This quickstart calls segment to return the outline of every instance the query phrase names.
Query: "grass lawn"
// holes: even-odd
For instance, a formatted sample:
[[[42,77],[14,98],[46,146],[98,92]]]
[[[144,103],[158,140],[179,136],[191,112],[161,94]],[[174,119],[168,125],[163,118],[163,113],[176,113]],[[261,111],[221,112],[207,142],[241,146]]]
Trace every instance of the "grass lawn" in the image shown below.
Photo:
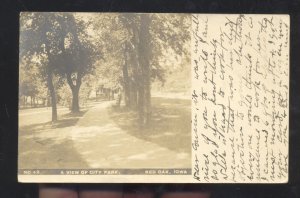
[[[152,103],[152,117],[150,127],[142,129],[138,126],[138,116],[136,112],[122,108],[118,109],[118,108],[111,107],[109,111],[111,119],[121,128],[130,134],[136,137],[156,144],[174,151],[182,152],[191,153],[191,115],[190,100],[182,99],[174,99],[157,97],[153,97],[151,101]]]
[[[75,151],[73,142],[68,138],[68,133],[76,123],[87,111],[87,109],[82,110],[82,113],[74,114],[66,113],[70,110],[59,111],[59,120],[54,123],[51,122],[51,110],[45,111],[42,109],[35,109],[34,113],[29,112],[29,110],[24,110],[24,115],[20,115],[19,119],[21,118],[19,125],[19,146],[18,169],[35,168],[49,168],[47,167],[55,168],[70,167],[79,168],[83,166],[87,166],[79,153]]]

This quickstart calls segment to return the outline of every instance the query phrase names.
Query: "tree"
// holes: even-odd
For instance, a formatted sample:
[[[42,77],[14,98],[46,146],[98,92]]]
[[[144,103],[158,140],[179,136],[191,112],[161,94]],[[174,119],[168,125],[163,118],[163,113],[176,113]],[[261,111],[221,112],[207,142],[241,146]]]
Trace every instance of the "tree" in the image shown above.
[[[38,71],[47,84],[51,96],[52,114],[52,121],[57,121],[57,109],[56,105],[57,101],[53,80],[54,76],[59,76],[59,78],[66,78],[73,95],[72,100],[72,112],[79,112],[79,92],[82,78],[92,70],[92,58],[93,46],[89,43],[87,33],[83,30],[86,28],[86,24],[81,20],[75,18],[73,13],[26,13],[21,15],[20,34],[20,57],[30,59],[34,58],[38,60],[40,66]]]
[[[149,125],[150,121],[151,113],[151,93],[150,70],[151,72],[150,65],[150,53],[152,48],[151,43],[150,26],[152,19],[151,15],[146,14],[142,14],[140,17],[139,39],[138,46],[138,59],[140,67],[140,73],[142,73],[138,76],[140,77],[139,82],[139,91],[138,89],[139,95],[138,99],[139,103],[138,105],[139,109],[139,114],[140,124],[143,125]]]
[[[185,53],[188,53],[188,48],[186,47],[189,40],[189,18],[185,15],[179,15],[139,14],[127,14],[120,17],[124,28],[127,28],[129,35],[128,42],[130,43],[131,49],[126,46],[126,50],[130,52],[132,61],[134,85],[137,85],[138,89],[137,102],[138,100],[139,121],[141,125],[149,125],[151,116],[151,78],[156,78],[164,82],[164,72],[167,68],[162,65],[161,66],[162,58],[167,59],[164,52],[172,50],[176,55],[180,56]],[[128,72],[122,72],[127,75]],[[124,79],[130,79],[125,76]],[[128,66],[125,67],[128,71]],[[135,89],[133,85],[131,88]]]
[[[59,53],[59,43],[61,40],[61,36],[59,34],[61,27],[58,22],[61,16],[59,14],[45,13],[22,13],[20,20],[20,59],[30,59],[35,58],[39,64],[39,73],[46,82],[50,93],[51,98],[52,112],[52,121],[57,121],[57,115],[56,96],[54,87],[53,82],[53,76],[55,73],[55,66],[54,60],[55,56]]]
[[[120,26],[120,22],[118,18],[119,14],[105,13],[93,15],[92,23],[94,28],[95,36],[94,43],[97,45],[98,51],[101,55],[101,57],[95,65],[95,70],[94,75],[97,76],[96,87],[103,89],[107,92],[120,92],[124,91],[123,69],[124,61],[124,42],[127,36],[126,31]]]
[[[55,57],[55,63],[61,66],[57,68],[58,74],[66,78],[69,86],[72,92],[72,104],[71,109],[72,113],[77,113],[80,111],[79,104],[79,93],[82,82],[82,78],[87,74],[91,72],[93,68],[95,58],[97,57],[92,43],[89,39],[89,35],[87,34],[85,30],[88,29],[88,24],[81,20],[75,18],[74,14],[69,13],[65,13],[62,18],[60,22],[62,27],[61,32],[63,38],[60,45],[61,53]]]
[[[189,18],[187,15],[169,14],[143,14],[123,13],[121,14],[100,14],[95,22],[95,26],[99,33],[99,41],[104,51],[104,60],[98,65],[102,72],[98,73],[101,77],[106,78],[106,69],[120,72],[113,72],[117,74],[108,78],[113,79],[117,79],[121,78],[120,83],[123,88],[125,105],[138,111],[140,126],[149,125],[151,116],[151,83],[154,78],[164,82],[165,71],[170,70],[165,63],[168,59],[168,54],[174,54],[180,58],[185,53],[189,53]]]
[[[27,99],[27,97],[30,97],[31,101],[31,106],[36,106],[36,104],[39,100],[43,100],[43,104],[45,105],[45,102],[47,98],[47,90],[44,82],[39,73],[38,64],[31,60],[27,60],[21,59],[20,61],[19,72],[21,77],[19,80],[19,94],[20,98],[24,96],[23,105],[26,105]],[[22,100],[19,101],[22,102]]]

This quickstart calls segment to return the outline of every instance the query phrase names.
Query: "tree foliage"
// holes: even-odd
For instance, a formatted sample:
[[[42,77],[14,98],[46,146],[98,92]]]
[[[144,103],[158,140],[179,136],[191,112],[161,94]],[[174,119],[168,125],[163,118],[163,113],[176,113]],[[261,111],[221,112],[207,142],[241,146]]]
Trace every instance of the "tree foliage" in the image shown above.
[[[57,109],[56,105],[57,101],[53,79],[56,76],[61,79],[66,78],[72,92],[72,112],[79,112],[79,92],[82,78],[92,70],[94,57],[94,48],[88,39],[88,35],[85,31],[88,25],[73,14],[69,13],[23,13],[20,18],[20,59],[31,60],[35,60],[39,65],[38,69],[40,76],[47,84],[51,96],[52,112],[52,119],[53,121],[57,120]],[[29,69],[33,72],[33,67]],[[61,82],[65,82],[62,79]]]
[[[178,64],[173,62],[189,62],[183,58],[189,56],[190,24],[190,18],[183,14],[150,14],[116,13],[86,14],[82,13],[22,13],[20,20],[20,63],[23,77],[28,75],[28,79],[24,77],[20,83],[22,95],[36,95],[41,93],[40,88],[47,86],[52,106],[52,120],[57,120],[56,106],[57,100],[56,95],[68,101],[72,100],[71,109],[74,113],[79,112],[79,96],[87,98],[91,90],[105,87],[105,89],[122,94],[126,106],[137,111],[139,115],[139,122],[141,126],[149,124],[151,119],[151,86],[154,81],[159,81],[164,84],[169,73],[177,71]],[[80,88],[84,83],[84,88],[81,95]],[[29,83],[31,82],[41,82],[40,85]],[[57,83],[54,79],[59,79]]]

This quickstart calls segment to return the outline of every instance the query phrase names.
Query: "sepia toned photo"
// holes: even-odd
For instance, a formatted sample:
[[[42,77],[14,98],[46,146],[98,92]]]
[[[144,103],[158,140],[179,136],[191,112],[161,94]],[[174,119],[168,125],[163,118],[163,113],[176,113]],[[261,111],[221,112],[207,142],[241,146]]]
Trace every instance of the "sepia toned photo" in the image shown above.
[[[28,13],[20,14],[19,100],[19,135],[18,178],[22,182],[151,183],[287,183],[289,179],[289,145],[290,19],[288,15],[256,14],[183,14],[133,13]]]
[[[191,110],[190,91],[191,87],[190,46],[190,15],[178,14],[93,13],[21,13],[20,18],[19,94],[19,161],[18,166],[20,175],[54,175],[76,173],[71,170],[92,170],[105,172],[108,168],[114,174],[191,174]]]

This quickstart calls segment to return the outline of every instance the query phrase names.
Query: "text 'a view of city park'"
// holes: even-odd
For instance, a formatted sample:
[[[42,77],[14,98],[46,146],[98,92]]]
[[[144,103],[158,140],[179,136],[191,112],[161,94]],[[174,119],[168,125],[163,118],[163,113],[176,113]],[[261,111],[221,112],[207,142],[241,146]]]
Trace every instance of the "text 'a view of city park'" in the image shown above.
[[[191,20],[189,15],[179,14],[85,13],[21,13],[20,18],[19,100],[19,169],[95,168],[191,168],[191,113],[190,90],[191,86],[190,77],[190,24]]]

